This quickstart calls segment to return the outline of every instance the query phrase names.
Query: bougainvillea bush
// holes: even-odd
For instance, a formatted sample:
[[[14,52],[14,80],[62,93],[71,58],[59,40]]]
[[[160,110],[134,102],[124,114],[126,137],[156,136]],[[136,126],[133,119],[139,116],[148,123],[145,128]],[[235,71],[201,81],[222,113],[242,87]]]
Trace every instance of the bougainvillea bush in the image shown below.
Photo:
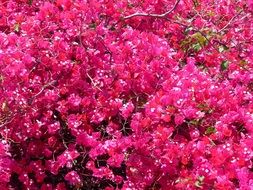
[[[212,190],[253,190],[253,15],[253,0],[221,0],[150,0],[144,1],[130,0],[3,0],[0,3],[0,179],[1,189],[28,190],[64,190],[71,189],[98,190],[102,189],[145,190],[188,190],[197,189]]]

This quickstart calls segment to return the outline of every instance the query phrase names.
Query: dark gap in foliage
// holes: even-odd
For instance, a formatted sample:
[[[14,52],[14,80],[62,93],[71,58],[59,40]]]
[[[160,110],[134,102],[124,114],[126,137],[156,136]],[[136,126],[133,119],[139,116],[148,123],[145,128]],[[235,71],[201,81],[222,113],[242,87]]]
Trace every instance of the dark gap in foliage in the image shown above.
[[[236,131],[239,133],[247,134],[248,132],[246,128],[244,127],[244,123],[243,122],[235,121],[237,122],[233,122],[232,125],[234,125],[236,127]]]
[[[76,57],[74,53],[72,53],[70,57],[70,59],[72,62],[76,62],[77,61]]]
[[[78,172],[81,176],[86,175],[91,175],[91,171],[90,171],[86,168],[85,167],[87,163],[90,159],[88,155],[82,155],[80,156],[75,159],[75,163],[72,168],[74,171]]]
[[[43,142],[47,141],[48,136],[47,131],[48,129],[46,125],[42,125],[44,126],[41,126],[39,130],[41,131],[41,134],[43,134],[40,138],[41,141]]]
[[[105,154],[97,156],[97,159],[95,161],[95,167],[97,168],[105,166],[107,166],[107,160],[111,157],[107,154]]]
[[[81,175],[82,177],[82,186],[77,189],[82,190],[102,190],[106,188],[107,187],[111,187],[116,188],[117,186],[117,184],[110,180],[104,178],[100,179],[97,178],[92,176],[92,172],[88,173],[84,174],[86,175]],[[70,184],[66,183],[65,184],[68,190],[76,190],[76,187]]]
[[[159,190],[163,187],[156,181],[154,181],[151,185],[144,189],[147,190]]]
[[[212,140],[215,145],[219,145],[223,144],[223,142],[219,140]]]
[[[59,11],[62,12],[64,10],[62,6],[58,6]]]
[[[185,169],[186,168],[188,170],[192,170],[194,165],[193,166],[193,162],[194,161],[190,160],[186,163],[188,164],[184,164],[181,162],[178,163],[178,168],[181,169]]]
[[[130,126],[130,119],[125,119],[120,115],[118,114],[116,115],[112,117],[111,116],[111,121],[112,121],[120,126],[119,131],[121,131],[122,135],[125,136],[130,136],[133,132]]]
[[[139,112],[143,110],[144,108],[144,106],[148,100],[148,95],[143,93],[135,95],[132,99],[131,99],[133,103],[135,106],[135,112]]]
[[[1,26],[0,27],[0,31],[6,34],[9,34],[11,32],[10,27],[11,26],[3,25]]]
[[[103,120],[100,124],[96,124],[92,123],[91,124],[92,127],[94,132],[100,132],[100,138],[105,140],[106,139],[111,139],[112,137],[111,135],[107,133],[106,128],[108,125],[108,120]]]
[[[126,120],[122,123],[121,128],[122,129],[120,129],[123,135],[124,136],[128,136],[132,135],[133,132],[130,126],[130,121]]]
[[[250,92],[253,92],[253,82],[250,82],[247,86]]]
[[[12,158],[16,160],[21,160],[24,154],[24,151],[21,145],[22,144],[12,142],[10,143],[10,147],[9,151],[11,155]]]
[[[240,187],[240,183],[238,179],[236,178],[230,179],[231,183],[232,181],[233,183],[235,187],[235,188],[239,188]]]
[[[12,173],[10,179],[10,183],[9,181],[10,186],[16,190],[23,190],[23,184],[19,179],[19,175],[16,173]]]
[[[80,153],[88,152],[91,148],[84,147],[83,145],[77,144],[76,146],[76,150]]]
[[[118,185],[114,182],[108,179],[103,178],[98,182],[100,183],[96,184],[98,190],[99,189],[100,190],[101,188],[101,190],[106,188],[107,187],[112,187],[116,188],[117,186]]]
[[[70,170],[65,167],[62,167],[64,168],[59,169],[59,171],[57,175],[52,174],[51,172],[47,170],[45,171],[46,177],[44,179],[44,183],[48,183],[54,185],[52,186],[56,186],[56,185],[61,182],[65,182],[64,176],[68,173],[68,171]]]
[[[121,167],[110,167],[110,168],[113,172],[114,175],[117,175],[123,177],[124,181],[125,180],[127,179],[126,172],[126,167],[127,169],[125,162],[122,162],[121,165]]]
[[[34,173],[28,173],[28,177],[32,180],[33,180],[34,183],[37,187],[39,189],[40,184],[38,183],[36,177]]]
[[[253,173],[253,167],[252,165],[249,169],[249,171]],[[251,159],[251,162],[253,162],[253,156]]]
[[[68,129],[68,126],[66,122],[62,117],[59,111],[55,110],[53,112],[54,118],[52,119],[56,119],[54,120],[59,121],[60,125],[60,129],[58,133],[59,134],[62,141],[64,145],[65,146],[69,146],[67,145],[73,142],[75,142],[76,137],[72,135],[70,129]]]
[[[182,136],[189,141],[191,140],[191,137],[189,133],[189,127],[188,123],[185,122],[180,125],[178,125],[172,134],[171,138],[173,139],[178,135]]]

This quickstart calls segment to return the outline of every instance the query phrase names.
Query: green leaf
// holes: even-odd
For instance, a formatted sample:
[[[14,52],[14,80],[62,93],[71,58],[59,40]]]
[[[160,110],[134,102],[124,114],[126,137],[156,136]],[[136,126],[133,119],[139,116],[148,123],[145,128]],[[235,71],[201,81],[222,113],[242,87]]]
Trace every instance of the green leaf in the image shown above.
[[[213,112],[213,108],[212,110],[208,105],[204,103],[201,103],[196,106],[201,110],[201,111],[209,114]]]
[[[229,65],[229,63],[226,59],[226,61],[222,61],[221,66],[221,71],[223,71],[227,69]]]
[[[201,120],[199,119],[194,119],[196,120],[192,120],[188,123],[195,126],[196,126],[200,124],[201,122]]]
[[[89,28],[95,29],[97,27],[95,22],[93,22],[89,24]]]
[[[212,134],[216,132],[216,128],[211,126],[212,127],[208,127],[205,132],[206,135],[208,135]]]
[[[201,50],[202,47],[200,43],[195,43],[197,44],[193,44],[192,47],[195,51],[197,51]]]
[[[206,40],[205,36],[204,36],[199,32],[197,32],[193,34],[192,37],[194,39],[201,45],[199,46],[203,46],[202,47],[206,45],[207,43],[207,38]]]
[[[225,51],[229,49],[227,46],[223,45],[219,46],[219,51],[220,53]]]

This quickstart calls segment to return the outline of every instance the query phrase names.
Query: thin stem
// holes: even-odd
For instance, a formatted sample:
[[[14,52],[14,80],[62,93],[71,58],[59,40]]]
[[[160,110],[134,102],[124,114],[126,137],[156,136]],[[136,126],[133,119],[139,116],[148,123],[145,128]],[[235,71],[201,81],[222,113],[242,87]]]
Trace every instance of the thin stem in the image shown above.
[[[241,10],[237,13],[237,14],[233,16],[225,26],[218,31],[218,33],[219,33],[225,30],[228,26],[232,24],[233,20],[242,13],[243,9]]]
[[[157,14],[141,13],[135,13],[125,17],[122,19],[125,20],[130,19],[134,17],[143,16],[149,17],[162,18],[166,17],[168,15],[175,10],[180,1],[181,0],[177,0],[173,7],[168,11],[162,14]]]

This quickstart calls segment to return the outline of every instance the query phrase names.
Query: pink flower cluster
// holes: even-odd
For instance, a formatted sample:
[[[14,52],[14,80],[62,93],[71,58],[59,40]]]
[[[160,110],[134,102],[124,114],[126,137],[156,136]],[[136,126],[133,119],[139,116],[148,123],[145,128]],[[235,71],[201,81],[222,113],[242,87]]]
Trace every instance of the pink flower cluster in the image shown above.
[[[119,0],[1,0],[0,5],[0,180],[1,189],[31,189],[54,190],[80,189],[165,190],[169,189],[188,190],[200,189],[235,190],[253,190],[253,15],[252,1],[170,0]]]

